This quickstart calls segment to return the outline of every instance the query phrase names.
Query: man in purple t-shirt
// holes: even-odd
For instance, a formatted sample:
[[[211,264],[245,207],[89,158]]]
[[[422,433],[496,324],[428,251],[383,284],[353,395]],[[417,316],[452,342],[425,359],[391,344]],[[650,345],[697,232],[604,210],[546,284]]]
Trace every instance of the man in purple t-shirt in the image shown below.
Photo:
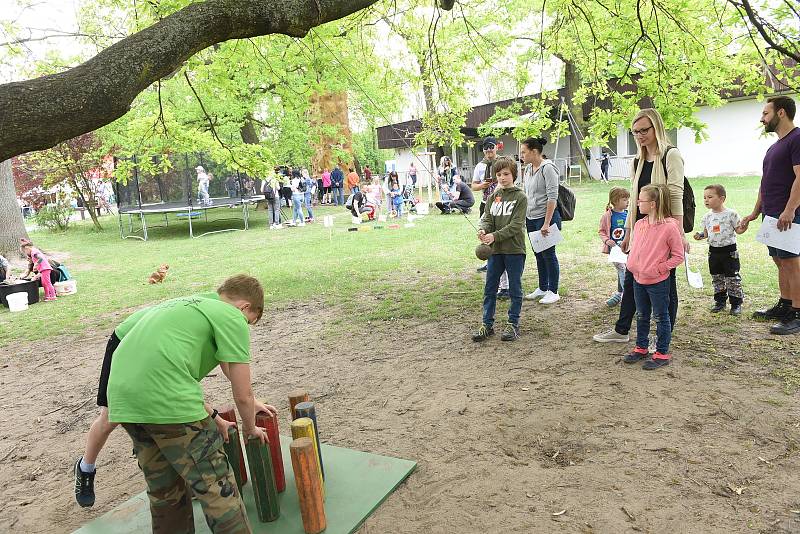
[[[742,219],[741,226],[743,231],[747,229],[748,224],[760,215],[778,218],[777,227],[779,231],[789,230],[793,224],[800,225],[800,128],[794,126],[793,120],[796,112],[796,103],[787,96],[769,98],[762,112],[761,122],[767,133],[775,132],[779,140],[769,148],[764,158],[762,179],[758,197],[752,213]],[[758,311],[753,314],[754,318],[780,321],[769,329],[771,333],[782,335],[800,333],[800,255],[772,247],[767,248],[778,269],[780,298],[777,304],[770,309]]]

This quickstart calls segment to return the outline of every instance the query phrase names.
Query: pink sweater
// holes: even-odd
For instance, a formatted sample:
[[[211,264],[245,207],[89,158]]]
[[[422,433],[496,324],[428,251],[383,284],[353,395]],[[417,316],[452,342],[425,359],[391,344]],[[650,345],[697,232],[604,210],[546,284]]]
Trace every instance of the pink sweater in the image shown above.
[[[669,218],[661,222],[651,224],[648,217],[646,217],[635,223],[631,246],[627,262],[627,268],[633,275],[636,282],[643,285],[649,285],[658,283],[668,278],[671,269],[675,268],[684,261],[684,250],[681,232],[675,219]]]

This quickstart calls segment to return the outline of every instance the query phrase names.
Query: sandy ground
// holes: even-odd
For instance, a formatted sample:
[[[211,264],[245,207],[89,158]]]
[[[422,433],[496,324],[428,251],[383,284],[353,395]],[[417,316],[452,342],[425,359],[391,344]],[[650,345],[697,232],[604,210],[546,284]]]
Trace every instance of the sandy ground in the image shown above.
[[[365,523],[360,533],[642,532],[665,533],[800,532],[800,412],[797,393],[785,393],[764,362],[763,354],[800,357],[800,339],[772,339],[764,326],[744,320],[730,333],[710,333],[683,316],[676,332],[674,365],[652,373],[622,364],[619,357],[628,345],[593,345],[590,335],[608,324],[615,311],[602,311],[602,301],[565,299],[544,314],[540,305],[525,303],[522,340],[504,344],[497,337],[478,347],[467,339],[478,318],[477,308],[444,322],[397,321],[339,326],[331,320],[348,312],[311,305],[269,310],[253,335],[255,390],[285,412],[289,390],[306,386],[319,403],[318,414],[325,442],[419,461],[418,469]],[[0,470],[1,491],[0,532],[69,532],[145,489],[126,435],[120,429],[113,434],[99,461],[96,506],[86,511],[74,504],[72,464],[80,454],[92,418],[97,377],[108,331],[62,338],[3,352],[0,362]],[[210,400],[227,403],[229,393],[222,375],[207,378],[204,384]]]

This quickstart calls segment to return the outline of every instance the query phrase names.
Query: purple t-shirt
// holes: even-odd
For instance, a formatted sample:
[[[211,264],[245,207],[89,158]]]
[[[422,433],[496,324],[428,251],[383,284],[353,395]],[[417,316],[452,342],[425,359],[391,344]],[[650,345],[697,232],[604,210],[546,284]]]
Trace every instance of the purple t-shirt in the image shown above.
[[[794,166],[800,165],[800,128],[796,127],[769,148],[763,160],[763,174],[760,189],[762,204],[762,213],[769,216],[777,217],[786,207],[795,178]],[[800,215],[799,207],[794,216]]]

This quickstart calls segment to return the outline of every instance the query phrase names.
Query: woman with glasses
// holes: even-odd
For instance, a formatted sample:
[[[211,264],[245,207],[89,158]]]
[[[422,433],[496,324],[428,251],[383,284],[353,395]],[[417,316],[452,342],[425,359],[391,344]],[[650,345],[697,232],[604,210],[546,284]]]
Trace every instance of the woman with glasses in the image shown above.
[[[683,206],[684,162],[679,150],[670,143],[661,117],[657,110],[650,108],[639,110],[633,120],[631,130],[637,145],[637,155],[631,166],[631,198],[638,199],[642,188],[648,185],[665,185],[669,193],[670,212],[682,229]],[[624,280],[623,296],[620,306],[619,317],[614,328],[606,332],[593,336],[594,341],[625,343],[629,341],[629,333],[636,309],[634,300],[632,275],[628,270]],[[646,216],[638,212],[636,204],[632,203],[629,209],[626,225],[626,236],[620,246],[627,253],[635,223]],[[671,323],[674,327],[677,314],[678,302],[675,269],[671,269],[669,280],[669,289],[670,301],[668,309]],[[655,351],[655,338],[650,341],[650,353]],[[688,248],[688,242],[683,234],[684,249]]]

